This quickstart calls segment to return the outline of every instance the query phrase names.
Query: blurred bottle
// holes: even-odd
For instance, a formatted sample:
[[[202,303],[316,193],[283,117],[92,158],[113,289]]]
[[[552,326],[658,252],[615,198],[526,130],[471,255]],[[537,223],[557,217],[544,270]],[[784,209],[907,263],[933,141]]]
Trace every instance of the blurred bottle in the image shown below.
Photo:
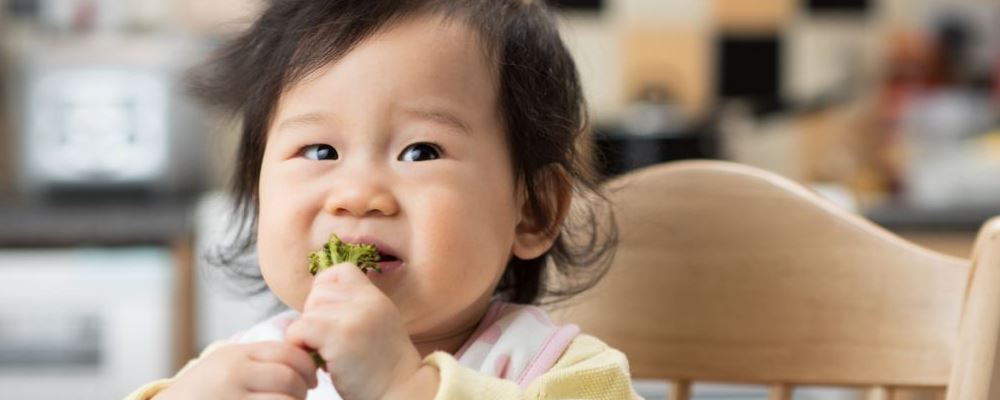
[[[879,127],[875,142],[876,153],[874,163],[881,176],[884,189],[890,197],[899,200],[906,192],[907,172],[912,166],[915,148],[940,145],[932,135],[926,133],[928,125],[908,124],[905,120],[916,114],[925,114],[939,129],[933,133],[953,144],[953,136],[965,135],[971,122],[955,116],[968,115],[966,110],[979,109],[970,105],[968,92],[983,78],[971,58],[971,47],[975,34],[969,21],[959,14],[943,11],[926,32],[899,33],[891,40],[888,72],[879,95]]]
[[[878,117],[875,133],[871,143],[874,150],[870,160],[872,173],[882,190],[892,197],[896,197],[902,192],[904,184],[903,177],[906,161],[902,122],[903,117],[914,101],[933,84],[933,64],[935,57],[933,46],[926,38],[917,33],[899,33],[890,39],[887,66],[887,73],[883,80],[878,97]]]

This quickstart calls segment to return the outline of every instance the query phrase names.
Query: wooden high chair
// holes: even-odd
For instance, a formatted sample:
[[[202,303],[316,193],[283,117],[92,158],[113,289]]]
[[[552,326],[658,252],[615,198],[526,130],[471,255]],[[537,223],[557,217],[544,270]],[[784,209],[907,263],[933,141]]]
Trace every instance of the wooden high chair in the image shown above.
[[[953,258],[914,245],[856,215],[843,210],[796,183],[769,172],[737,164],[709,161],[689,161],[655,165],[608,182],[620,229],[620,243],[613,266],[600,285],[553,313],[557,319],[573,323],[628,355],[633,377],[671,380],[671,400],[688,400],[693,381],[770,385],[771,400],[788,400],[796,386],[809,385],[859,387],[869,399],[898,399],[903,389],[929,389],[934,398],[952,400],[1000,399],[1000,385],[994,365],[1000,324],[1000,217],[988,221],[980,231],[972,260]]]

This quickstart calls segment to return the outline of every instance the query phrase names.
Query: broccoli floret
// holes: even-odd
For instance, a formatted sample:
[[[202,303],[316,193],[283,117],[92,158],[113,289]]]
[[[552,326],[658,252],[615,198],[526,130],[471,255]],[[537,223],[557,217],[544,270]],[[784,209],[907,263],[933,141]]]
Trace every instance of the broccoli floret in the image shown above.
[[[319,250],[309,253],[309,271],[313,276],[321,271],[343,262],[350,262],[355,264],[364,272],[371,270],[382,273],[378,263],[380,256],[375,246],[368,244],[352,244],[344,243],[336,234],[332,234],[328,242]],[[318,368],[325,369],[326,363],[317,351],[310,351],[310,355]]]
[[[381,273],[382,272],[378,264],[380,257],[378,252],[375,246],[370,244],[354,244],[344,243],[336,234],[332,234],[328,242],[319,250],[309,253],[309,270],[311,274],[315,275],[321,271],[340,263],[346,262],[350,262],[356,265],[364,272],[371,270]]]

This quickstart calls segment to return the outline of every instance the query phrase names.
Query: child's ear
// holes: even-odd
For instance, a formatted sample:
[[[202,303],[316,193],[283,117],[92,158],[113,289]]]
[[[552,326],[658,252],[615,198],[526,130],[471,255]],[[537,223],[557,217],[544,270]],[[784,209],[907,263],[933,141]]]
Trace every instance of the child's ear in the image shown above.
[[[512,253],[520,259],[527,260],[537,258],[550,249],[559,233],[563,221],[569,209],[572,197],[572,183],[564,169],[557,164],[549,164],[539,169],[535,174],[534,187],[534,196],[540,204],[532,206],[531,197],[523,183],[519,185],[520,219],[516,227]]]

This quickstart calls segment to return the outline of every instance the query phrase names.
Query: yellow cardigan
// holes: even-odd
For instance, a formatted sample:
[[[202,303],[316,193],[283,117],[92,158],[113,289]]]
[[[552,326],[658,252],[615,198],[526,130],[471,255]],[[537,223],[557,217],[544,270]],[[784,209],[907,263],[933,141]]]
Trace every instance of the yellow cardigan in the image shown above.
[[[623,354],[590,335],[580,334],[570,344],[566,350],[550,370],[533,381],[525,390],[513,382],[484,374],[459,364],[452,355],[441,351],[435,352],[425,357],[424,362],[437,368],[440,372],[440,385],[435,400],[478,399],[642,399],[633,391],[627,360]],[[148,384],[129,395],[126,400],[149,400],[171,383],[170,378]],[[203,351],[202,356],[218,347],[214,345]],[[189,367],[198,360],[192,360],[185,369]]]

